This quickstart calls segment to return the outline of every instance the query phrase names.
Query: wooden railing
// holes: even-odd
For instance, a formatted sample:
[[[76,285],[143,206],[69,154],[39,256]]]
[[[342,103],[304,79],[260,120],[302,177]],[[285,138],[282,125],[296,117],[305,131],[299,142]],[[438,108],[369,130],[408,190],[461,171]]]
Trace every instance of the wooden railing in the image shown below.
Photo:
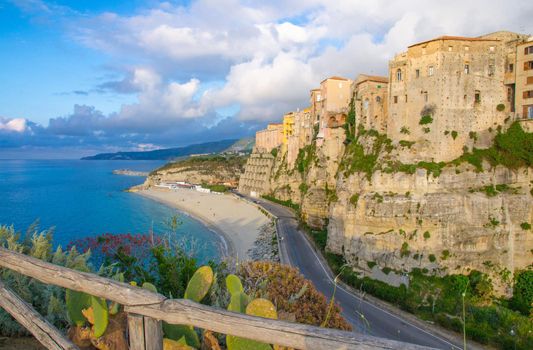
[[[355,333],[251,316],[204,305],[183,299],[169,299],[160,294],[119,282],[90,273],[81,272],[52,264],[18,253],[0,247],[0,267],[7,268],[46,283],[86,293],[122,304],[128,315],[129,344],[131,350],[162,350],[162,339],[161,320],[173,324],[186,324],[220,333],[227,334],[299,349],[429,349],[425,347]],[[50,349],[78,349],[75,345],[0,281],[0,305],[27,329],[45,346]]]

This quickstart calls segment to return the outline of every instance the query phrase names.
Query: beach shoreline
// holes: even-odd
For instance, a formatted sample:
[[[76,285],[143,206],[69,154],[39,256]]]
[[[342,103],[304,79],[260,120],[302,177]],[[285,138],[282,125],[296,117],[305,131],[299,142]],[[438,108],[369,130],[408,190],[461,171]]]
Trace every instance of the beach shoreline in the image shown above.
[[[133,192],[147,198],[154,200],[171,207],[201,222],[220,238],[224,256],[241,260],[250,260],[249,251],[259,236],[261,227],[270,222],[269,218],[262,213],[254,206],[231,195],[208,193],[201,193],[194,190],[184,189],[177,189],[173,190],[156,188],[149,188]]]

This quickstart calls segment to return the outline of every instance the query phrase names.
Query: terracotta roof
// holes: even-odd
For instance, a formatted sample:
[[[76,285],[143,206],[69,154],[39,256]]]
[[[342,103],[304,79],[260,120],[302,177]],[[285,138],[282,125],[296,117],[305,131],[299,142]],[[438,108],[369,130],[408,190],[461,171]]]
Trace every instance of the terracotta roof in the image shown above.
[[[370,81],[384,83],[388,83],[389,81],[390,80],[386,77],[382,76],[375,76],[369,75],[361,74],[357,77],[356,84],[357,85],[366,81]]]
[[[309,91],[319,91],[322,89],[318,88],[316,88],[311,90]]]
[[[348,81],[349,79],[343,77],[337,76],[332,76],[328,78],[325,78],[321,83],[325,81],[330,79],[333,80],[337,80]]]
[[[441,36],[436,38],[429,40],[421,42],[408,46],[409,48],[431,42],[435,41],[444,40],[448,40],[467,41],[501,41],[497,39],[491,39],[475,37],[471,37],[451,36]]]

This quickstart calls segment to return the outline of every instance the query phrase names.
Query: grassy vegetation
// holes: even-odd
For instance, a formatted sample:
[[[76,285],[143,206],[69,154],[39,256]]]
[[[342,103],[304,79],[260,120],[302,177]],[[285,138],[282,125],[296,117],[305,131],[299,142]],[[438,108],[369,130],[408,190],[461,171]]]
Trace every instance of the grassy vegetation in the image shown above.
[[[268,200],[285,206],[293,209],[299,212],[300,208],[300,207],[298,204],[294,203],[290,200],[286,200],[286,201],[281,200],[269,195],[262,195],[261,197]]]
[[[424,125],[431,124],[433,121],[433,117],[432,119],[431,115],[426,115],[422,116],[419,122],[419,125]]]
[[[244,167],[249,156],[224,155],[213,155],[211,156],[205,156],[191,157],[181,160],[170,162],[151,172],[150,175],[154,175],[162,171],[178,171],[189,170],[210,173],[218,171],[224,171],[237,174],[244,172]]]
[[[299,173],[303,174],[307,172],[310,167],[312,163],[316,158],[316,144],[312,143],[311,145],[308,145],[303,148],[299,150],[295,164],[296,164],[295,168],[297,169]]]
[[[221,184],[212,184],[202,183],[202,187],[205,188],[209,189],[214,192],[224,193],[228,191],[230,189],[226,186]]]

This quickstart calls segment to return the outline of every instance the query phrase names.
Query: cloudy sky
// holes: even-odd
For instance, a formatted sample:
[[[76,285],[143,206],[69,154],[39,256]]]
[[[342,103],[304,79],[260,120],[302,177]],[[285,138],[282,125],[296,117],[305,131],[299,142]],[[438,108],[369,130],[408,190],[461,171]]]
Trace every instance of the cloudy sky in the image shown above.
[[[338,75],[352,78],[360,73],[387,74],[387,61],[410,44],[444,34],[474,36],[503,29],[533,34],[533,3],[529,0],[449,0],[445,1],[419,0],[370,1],[366,0],[287,0],[254,1],[250,0],[140,1],[78,0],[74,1],[0,0],[0,158],[66,157],[70,158],[102,151],[144,150],[252,135],[269,121],[278,120],[284,112],[308,105],[308,91],[317,86],[324,77]]]

